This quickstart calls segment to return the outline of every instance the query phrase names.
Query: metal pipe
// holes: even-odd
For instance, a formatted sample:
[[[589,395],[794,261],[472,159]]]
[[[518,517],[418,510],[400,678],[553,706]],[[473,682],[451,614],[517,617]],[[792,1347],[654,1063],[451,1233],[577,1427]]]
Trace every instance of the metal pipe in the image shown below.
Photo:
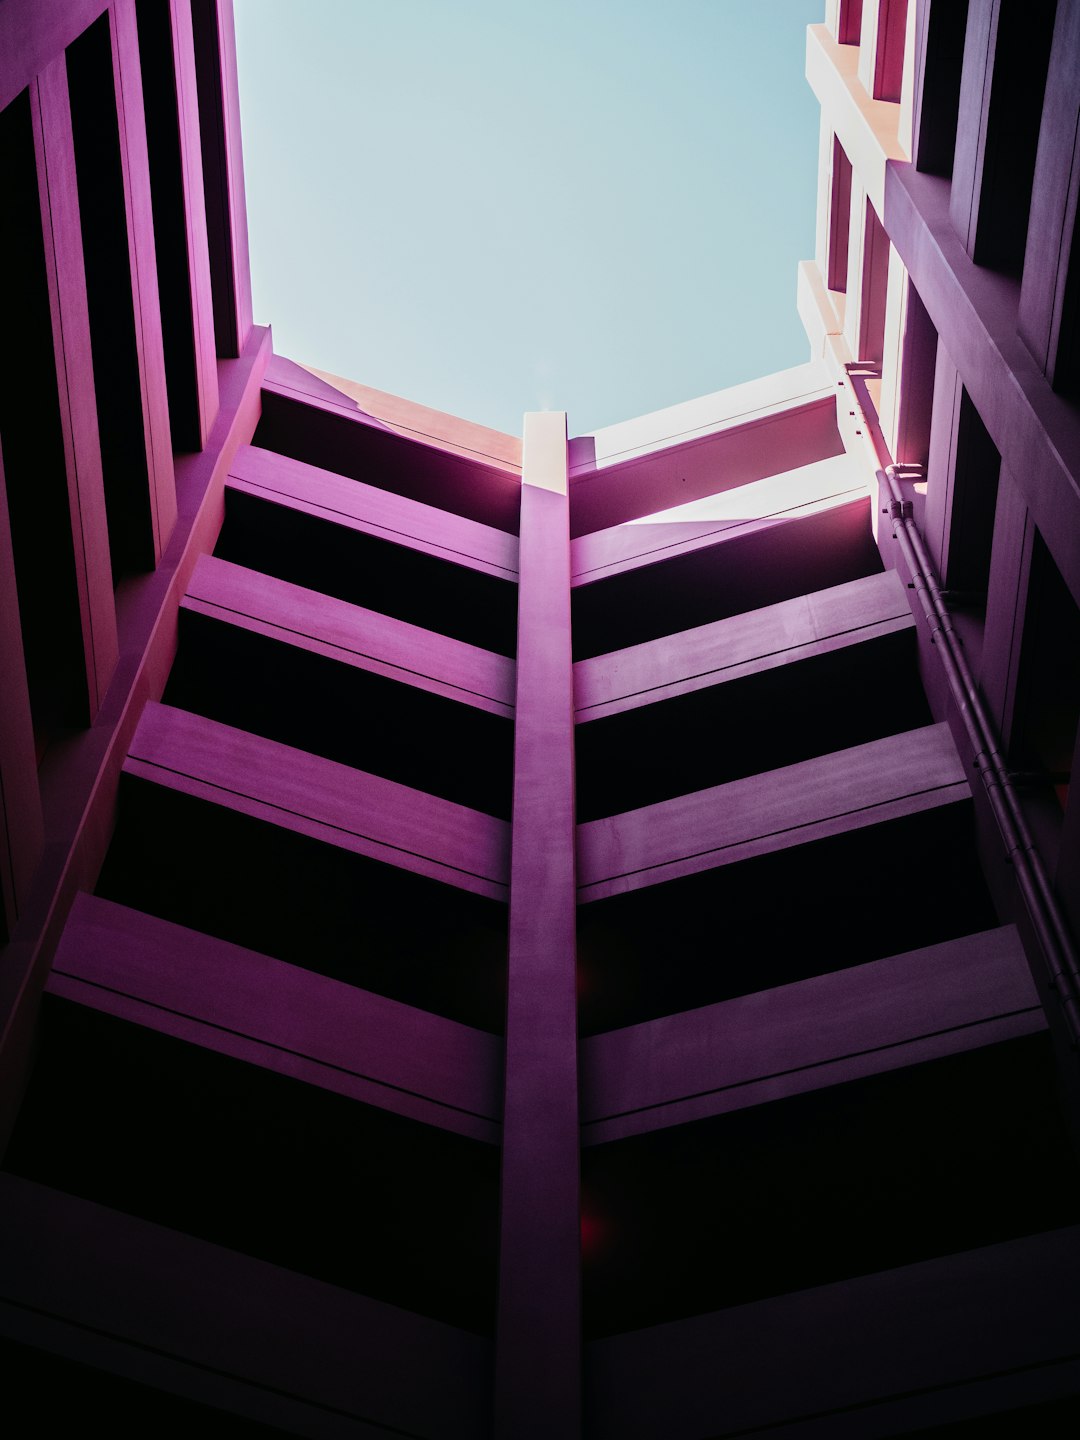
[[[1080,1047],[1080,958],[1021,807],[993,726],[953,625],[925,543],[915,523],[912,504],[903,497],[897,472],[903,468],[883,461],[885,446],[866,416],[867,405],[873,410],[863,379],[848,372],[853,398],[861,414],[861,429],[873,454],[879,480],[891,498],[886,512],[892,521],[893,533],[911,573],[910,587],[915,590],[954,700],[974,751],[974,764],[980,775],[1024,904],[1046,962],[1050,986],[1057,995],[1073,1047]]]

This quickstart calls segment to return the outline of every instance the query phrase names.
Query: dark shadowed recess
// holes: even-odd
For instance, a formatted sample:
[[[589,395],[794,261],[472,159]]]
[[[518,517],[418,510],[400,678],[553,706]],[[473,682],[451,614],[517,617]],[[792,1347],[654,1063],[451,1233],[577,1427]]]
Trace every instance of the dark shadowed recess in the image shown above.
[[[4,202],[0,206],[0,265],[8,281],[4,290],[4,327],[14,343],[0,348],[0,426],[21,628],[35,735],[40,753],[48,736],[60,728],[88,724],[89,699],[83,650],[64,445],[29,96],[25,91],[0,114],[0,172],[4,177]]]
[[[39,1051],[29,1089],[5,1162],[6,1169],[40,1183],[366,1295],[481,1333],[489,1331],[494,1315],[498,1150],[70,1003],[51,997],[45,1002]]]
[[[141,0],[136,7],[150,172],[155,244],[170,422],[174,448],[180,451],[201,450],[201,427],[183,165],[179,129],[171,13],[167,0]]]
[[[406,438],[378,425],[359,423],[355,418],[266,390],[262,392],[262,413],[252,444],[457,514],[512,534],[518,534],[520,507],[520,477],[475,460],[416,444],[421,437]]]
[[[578,585],[572,591],[574,660],[605,653],[777,603],[880,572],[883,567],[869,525],[869,501],[839,506],[821,513],[733,533],[730,527],[714,545],[665,558],[662,551],[650,562],[604,579]]]
[[[917,676],[914,634],[910,630],[788,664],[593,721],[579,720],[575,733],[578,821],[611,815],[781,767],[929,724],[932,719]]]
[[[582,1156],[584,1207],[594,1241],[586,1249],[584,1272],[585,1324],[593,1338],[736,1305],[1072,1224],[1080,1216],[1079,1171],[1059,1114],[1049,1041],[1040,1034],[746,1110],[589,1149]]]
[[[516,648],[517,586],[513,580],[498,578],[350,528],[232,490],[226,490],[226,517],[214,554],[248,568],[429,629],[503,655],[513,656]]]
[[[939,943],[998,924],[975,853],[970,802],[961,802],[584,905],[578,911],[579,1016],[582,1034],[597,1033]],[[905,884],[912,857],[917,857],[920,875],[934,877],[933,883]]]
[[[32,1415],[34,1429],[38,1434],[55,1433],[70,1435],[85,1433],[88,1418],[108,1419],[108,1433],[117,1440],[191,1440],[265,1440],[291,1433],[219,1410],[61,1356],[0,1337],[0,1370],[4,1375],[4,1398],[12,1414]]]
[[[76,162],[102,466],[114,581],[127,572],[153,569],[154,551],[141,387],[111,43],[108,14],[103,16],[67,50],[67,67]]]
[[[179,652],[163,698],[170,704],[508,820],[512,785],[513,724],[511,720],[190,611],[181,611]]]
[[[1067,1397],[1035,1405],[1014,1409],[993,1415],[978,1417],[912,1432],[920,1440],[1059,1440],[1080,1432],[1080,1397]]]
[[[502,1030],[505,1021],[506,905],[126,775],[120,787],[118,824],[96,891],[106,898],[319,973],[494,1033]]]

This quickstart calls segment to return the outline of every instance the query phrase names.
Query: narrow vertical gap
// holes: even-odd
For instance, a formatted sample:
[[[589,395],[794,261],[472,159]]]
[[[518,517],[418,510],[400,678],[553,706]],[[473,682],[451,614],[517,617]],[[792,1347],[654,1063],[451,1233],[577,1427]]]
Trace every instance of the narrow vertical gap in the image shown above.
[[[873,98],[898,103],[901,97],[906,31],[908,0],[879,0],[877,43],[874,70]]]
[[[852,166],[838,138],[834,136],[827,263],[828,274],[827,279],[828,288],[837,291],[847,291],[852,175]]]
[[[840,44],[859,46],[861,36],[863,0],[840,0],[837,30],[837,38]]]
[[[170,422],[175,450],[190,451],[201,449],[200,412],[187,227],[171,17],[169,0],[139,0],[137,15],[149,158],[152,201]]]
[[[24,91],[0,116],[0,167],[5,177],[5,204],[0,207],[0,266],[9,280],[5,295],[6,344],[0,348],[0,421],[21,625],[38,761],[55,731],[88,723],[89,699],[82,641],[63,434],[29,95]]]
[[[126,573],[150,570],[154,564],[153,528],[122,166],[108,17],[107,13],[79,37],[66,53],[75,150],[92,351],[109,538],[114,583]]]
[[[235,357],[239,352],[235,298],[235,276],[232,247],[233,241],[229,199],[228,176],[217,0],[192,0],[192,14],[204,187],[214,321],[217,352],[220,357]]]

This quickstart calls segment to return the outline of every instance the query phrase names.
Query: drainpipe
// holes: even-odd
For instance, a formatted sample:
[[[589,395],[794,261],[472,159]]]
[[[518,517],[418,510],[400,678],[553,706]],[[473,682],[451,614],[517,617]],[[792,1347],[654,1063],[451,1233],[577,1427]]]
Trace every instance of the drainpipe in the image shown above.
[[[867,419],[874,411],[862,377],[849,371],[848,381],[858,413],[858,426],[872,451],[879,481],[890,498],[883,511],[892,521],[892,532],[912,575],[909,585],[916,593],[952,695],[974,751],[974,765],[979,772],[1025,907],[1045,958],[1050,986],[1058,997],[1073,1048],[1080,1047],[1080,958],[1029,828],[989,716],[970,669],[961,640],[954,629],[931,560],[914,519],[912,502],[904,498],[899,481],[906,467],[881,461],[888,458],[878,424]]]

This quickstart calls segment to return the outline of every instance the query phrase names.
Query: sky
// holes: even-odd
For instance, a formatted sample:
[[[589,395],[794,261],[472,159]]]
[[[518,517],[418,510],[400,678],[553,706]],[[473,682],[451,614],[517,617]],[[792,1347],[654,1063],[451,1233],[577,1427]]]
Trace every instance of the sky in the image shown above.
[[[520,434],[524,410],[567,410],[571,433],[581,434],[800,363],[810,353],[795,307],[797,261],[813,256],[818,109],[804,77],[805,27],[823,18],[824,0],[234,0],[255,319],[273,326],[277,354],[509,433]]]

